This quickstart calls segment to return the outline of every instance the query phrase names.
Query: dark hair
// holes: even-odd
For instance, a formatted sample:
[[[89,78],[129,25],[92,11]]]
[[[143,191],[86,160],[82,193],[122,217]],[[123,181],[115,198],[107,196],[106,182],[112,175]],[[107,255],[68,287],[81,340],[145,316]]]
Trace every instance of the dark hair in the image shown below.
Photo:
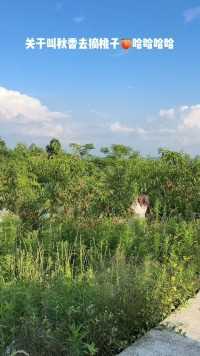
[[[138,201],[140,205],[146,205],[149,209],[150,204],[149,197],[147,194],[142,194],[138,196]]]

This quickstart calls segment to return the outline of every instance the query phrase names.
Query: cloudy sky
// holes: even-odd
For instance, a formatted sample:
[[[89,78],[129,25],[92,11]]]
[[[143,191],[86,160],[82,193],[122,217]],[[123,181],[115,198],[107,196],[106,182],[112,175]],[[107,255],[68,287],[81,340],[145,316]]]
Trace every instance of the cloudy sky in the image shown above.
[[[165,1],[133,0],[116,1],[112,0],[59,0],[34,0],[26,1],[0,0],[0,135],[11,147],[18,142],[30,144],[34,142],[44,146],[53,137],[59,138],[65,147],[71,142],[87,143],[92,142],[98,147],[118,143],[129,145],[145,154],[156,154],[159,147],[181,150],[194,154],[200,154],[200,1],[172,0]],[[101,51],[89,50],[79,50],[25,49],[25,42],[27,37],[36,38],[72,37],[77,38],[101,37],[112,38],[175,38],[175,50],[138,50],[130,49],[126,52],[122,49]]]

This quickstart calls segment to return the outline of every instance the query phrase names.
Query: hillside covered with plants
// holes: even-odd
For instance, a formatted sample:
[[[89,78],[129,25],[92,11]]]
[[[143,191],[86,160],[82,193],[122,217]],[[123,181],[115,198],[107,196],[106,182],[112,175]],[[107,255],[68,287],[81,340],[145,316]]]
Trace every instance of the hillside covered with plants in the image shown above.
[[[0,210],[7,212],[0,219],[0,354],[14,355],[17,350],[23,350],[32,356],[74,356],[91,355],[104,356],[115,355],[157,323],[199,289],[200,257],[200,157],[193,158],[186,154],[160,149],[158,157],[144,157],[130,148],[122,145],[114,145],[102,148],[98,156],[94,154],[94,146],[90,144],[80,145],[72,143],[66,152],[58,140],[52,139],[45,149],[33,144],[29,147],[19,144],[11,150],[1,138],[0,143]],[[136,220],[131,214],[129,208],[133,200],[139,193],[147,193],[150,198],[150,213],[145,221]]]

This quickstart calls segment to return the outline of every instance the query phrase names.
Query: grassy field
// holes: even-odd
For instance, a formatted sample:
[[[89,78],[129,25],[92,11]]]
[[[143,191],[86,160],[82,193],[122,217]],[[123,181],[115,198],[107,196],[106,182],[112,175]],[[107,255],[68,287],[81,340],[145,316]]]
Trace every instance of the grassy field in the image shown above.
[[[23,350],[32,356],[79,356],[88,355],[107,356],[115,355],[154,326],[199,289],[200,256],[200,223],[198,216],[200,209],[200,157],[192,158],[182,153],[161,150],[157,158],[143,157],[126,146],[114,145],[110,148],[103,148],[101,157],[91,155],[92,145],[73,145],[72,153],[64,152],[58,141],[52,140],[45,150],[34,145],[27,147],[21,144],[11,150],[0,139],[0,209],[6,209],[11,212],[0,221],[0,354],[14,355],[17,350]],[[139,221],[129,214],[128,208],[135,197],[143,191],[150,195],[151,213],[146,221]]]
[[[0,225],[1,256],[0,263],[0,336],[1,354],[14,339],[13,350],[22,349],[35,356],[50,355],[114,355],[132,342],[165,317],[168,313],[193,294],[199,287],[200,255],[200,242],[199,237],[200,225],[198,221],[186,222],[173,219],[165,222],[143,222],[131,219],[123,223],[115,223],[109,218],[95,225],[70,221],[63,223],[48,224],[33,232],[23,230],[21,224],[9,219]]]

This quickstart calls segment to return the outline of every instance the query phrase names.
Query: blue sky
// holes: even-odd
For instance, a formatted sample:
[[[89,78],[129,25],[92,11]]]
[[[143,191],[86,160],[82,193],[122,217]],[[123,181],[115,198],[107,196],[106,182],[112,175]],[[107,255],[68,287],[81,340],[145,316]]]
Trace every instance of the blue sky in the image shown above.
[[[93,142],[98,147],[115,143],[121,143],[129,145],[145,154],[155,154],[160,146],[164,146],[172,149],[183,150],[193,154],[199,153],[200,141],[200,41],[200,1],[172,0],[166,1],[132,0],[116,1],[78,0],[71,1],[63,0],[21,1],[0,0],[0,41],[1,45],[0,66],[0,119],[1,129],[0,134],[11,146],[20,141],[28,144],[34,142],[45,145],[53,135],[59,137],[65,146],[70,142]],[[26,37],[130,37],[175,38],[175,50],[143,50],[139,51],[131,49],[127,53],[121,49],[114,51],[89,51],[25,50],[25,41]]]

